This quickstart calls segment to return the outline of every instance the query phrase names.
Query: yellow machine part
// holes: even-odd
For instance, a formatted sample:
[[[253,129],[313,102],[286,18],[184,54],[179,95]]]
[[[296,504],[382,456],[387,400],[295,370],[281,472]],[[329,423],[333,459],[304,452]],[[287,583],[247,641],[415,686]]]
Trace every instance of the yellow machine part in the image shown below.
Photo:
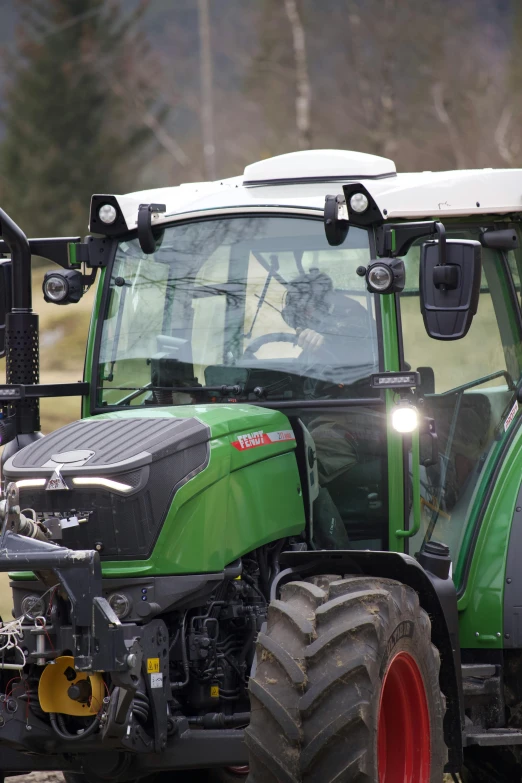
[[[70,656],[63,656],[56,659],[54,663],[46,666],[40,679],[38,691],[39,702],[43,711],[83,717],[97,714],[101,707],[104,694],[104,683],[101,674],[97,673],[86,674],[81,672],[76,672],[74,668],[74,658]],[[83,704],[68,697],[68,689],[72,684],[85,679],[90,679],[92,691],[92,697],[89,704]],[[69,679],[65,673],[69,669],[74,669],[76,677]]]

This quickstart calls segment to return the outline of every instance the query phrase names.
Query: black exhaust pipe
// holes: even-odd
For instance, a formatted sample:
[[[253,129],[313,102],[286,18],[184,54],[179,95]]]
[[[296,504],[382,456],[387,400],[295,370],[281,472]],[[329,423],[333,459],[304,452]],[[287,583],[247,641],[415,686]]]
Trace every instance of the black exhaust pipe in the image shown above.
[[[22,229],[0,208],[0,236],[4,239],[10,250],[12,261],[12,308],[6,317],[6,380],[8,384],[17,384],[30,385],[39,383],[39,322],[38,315],[32,312],[31,252],[27,238]],[[40,430],[40,411],[38,398],[20,399],[7,407],[8,418],[14,417],[17,435],[35,433]]]

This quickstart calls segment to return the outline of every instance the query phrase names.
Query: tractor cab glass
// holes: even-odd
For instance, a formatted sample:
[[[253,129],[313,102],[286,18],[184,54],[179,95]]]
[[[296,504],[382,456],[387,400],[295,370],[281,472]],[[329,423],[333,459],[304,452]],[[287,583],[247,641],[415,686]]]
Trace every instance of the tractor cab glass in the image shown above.
[[[380,391],[371,388],[369,377],[380,369],[375,298],[355,270],[371,260],[368,231],[352,227],[343,245],[334,248],[327,244],[321,219],[257,216],[195,221],[166,228],[154,254],[144,256],[136,239],[120,243],[111,269],[99,352],[98,407],[233,403],[268,403],[300,418],[312,434],[317,448],[321,492],[315,508],[317,544],[322,547],[342,547],[385,548],[388,522],[386,421]],[[322,400],[330,407],[321,409]]]
[[[109,298],[100,351],[100,402],[105,405],[158,403],[223,402],[232,397],[241,401],[351,398],[361,396],[360,386],[378,366],[377,335],[373,299],[356,273],[357,267],[370,261],[367,231],[354,229],[342,249],[327,245],[320,221],[257,217],[193,222],[167,229],[154,255],[143,255],[137,240],[120,243],[112,271]]]

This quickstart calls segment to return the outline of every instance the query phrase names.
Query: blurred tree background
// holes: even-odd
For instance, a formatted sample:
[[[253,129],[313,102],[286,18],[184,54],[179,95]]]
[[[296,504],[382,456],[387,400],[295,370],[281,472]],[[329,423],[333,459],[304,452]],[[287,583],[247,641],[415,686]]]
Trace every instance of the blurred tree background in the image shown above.
[[[84,233],[91,192],[119,192],[238,174],[249,161],[299,148],[316,147],[350,148],[392,157],[400,171],[522,165],[519,128],[522,111],[520,48],[522,41],[522,5],[519,0],[309,0],[44,0],[0,0],[0,200],[30,234]]]

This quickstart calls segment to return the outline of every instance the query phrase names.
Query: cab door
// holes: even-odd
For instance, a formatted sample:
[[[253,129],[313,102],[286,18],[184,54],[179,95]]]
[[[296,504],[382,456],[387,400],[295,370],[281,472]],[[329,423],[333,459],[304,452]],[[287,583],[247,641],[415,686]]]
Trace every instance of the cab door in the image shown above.
[[[462,587],[467,556],[488,482],[505,440],[520,414],[516,390],[522,368],[520,314],[507,252],[482,248],[482,278],[478,310],[467,336],[458,341],[442,342],[431,339],[424,330],[419,301],[419,244],[412,247],[405,258],[407,282],[404,292],[400,296],[400,316],[402,324],[403,368],[411,367],[420,373],[421,385],[415,392],[415,400],[421,419],[418,449],[412,448],[407,455],[409,480],[406,484],[405,497],[409,553],[415,555],[429,539],[449,545],[457,588]],[[481,229],[477,226],[448,232],[452,238],[477,239]],[[436,435],[435,450],[433,434],[428,432],[428,422]]]

